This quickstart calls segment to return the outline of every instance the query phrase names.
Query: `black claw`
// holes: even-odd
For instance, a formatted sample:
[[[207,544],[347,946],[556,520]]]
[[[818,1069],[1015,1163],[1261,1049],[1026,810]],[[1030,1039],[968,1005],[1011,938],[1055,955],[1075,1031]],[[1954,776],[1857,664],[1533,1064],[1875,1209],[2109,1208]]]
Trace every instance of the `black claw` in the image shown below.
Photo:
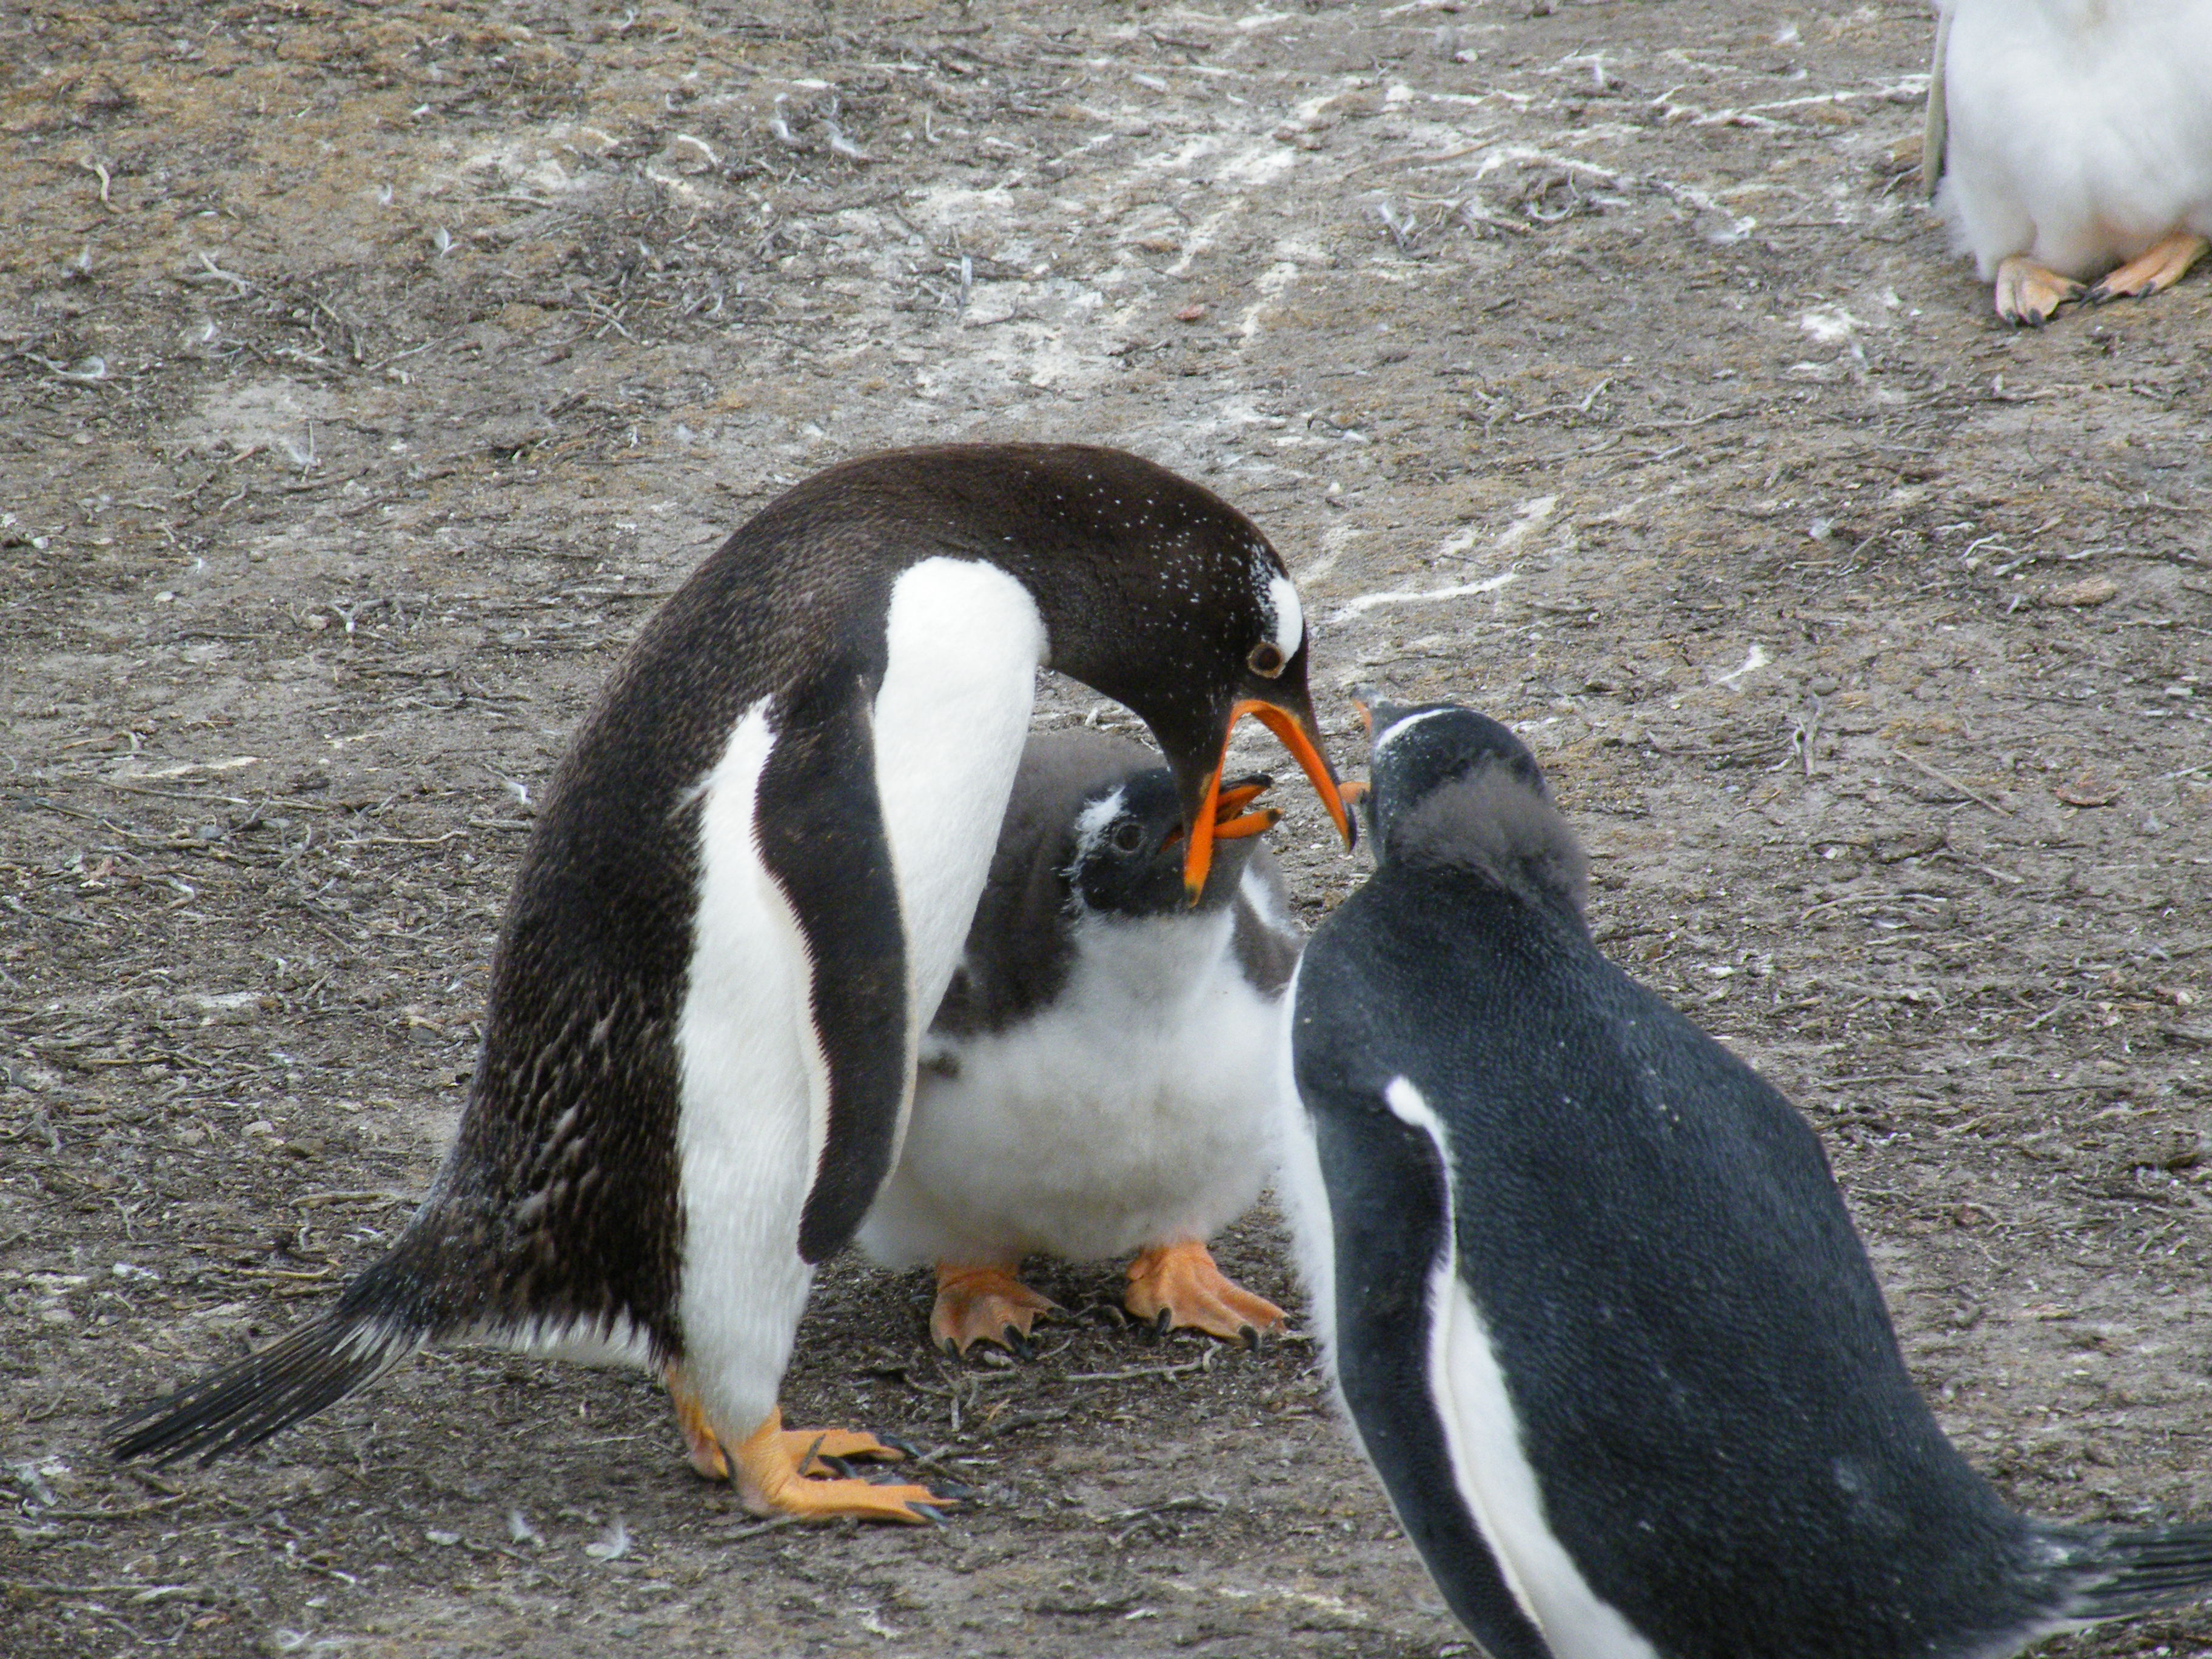
[[[1156,1335],[1164,1338],[1171,1328],[1172,1310],[1163,1307],[1153,1320],[1153,1329]]]
[[[1035,1351],[1031,1339],[1014,1326],[1009,1324],[1005,1329],[1006,1346],[1019,1358],[1026,1361],[1035,1358]]]
[[[879,1443],[885,1447],[899,1453],[908,1459],[918,1459],[921,1455],[920,1449],[913,1443],[901,1437],[878,1432],[876,1437]]]
[[[1261,1332],[1255,1326],[1249,1323],[1240,1327],[1239,1337],[1243,1345],[1250,1353],[1258,1354],[1261,1350]]]
[[[919,1502],[911,1502],[908,1505],[909,1511],[934,1527],[942,1528],[946,1524],[945,1518],[939,1510],[928,1504]]]

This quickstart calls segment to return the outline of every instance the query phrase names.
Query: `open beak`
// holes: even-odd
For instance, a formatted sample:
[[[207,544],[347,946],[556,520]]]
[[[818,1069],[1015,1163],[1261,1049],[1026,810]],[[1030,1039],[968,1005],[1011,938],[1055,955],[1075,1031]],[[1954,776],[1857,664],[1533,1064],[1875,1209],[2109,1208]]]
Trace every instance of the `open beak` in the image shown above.
[[[1271,806],[1249,810],[1259,796],[1273,786],[1273,780],[1267,775],[1256,774],[1222,784],[1218,791],[1213,836],[1215,842],[1257,836],[1273,827],[1280,820],[1280,811]],[[1184,828],[1179,823],[1166,835],[1164,845],[1170,848],[1183,839]]]
[[[1214,832],[1215,842],[1243,838],[1263,833],[1280,820],[1280,811],[1270,806],[1248,811],[1257,798],[1273,785],[1273,778],[1265,775],[1256,775],[1222,784],[1218,793]]]
[[[1278,737],[1301,766],[1348,848],[1357,836],[1333,772],[1319,745],[1319,735],[1308,712],[1293,713],[1273,703],[1249,699],[1234,703],[1214,764],[1205,776],[1203,793],[1194,801],[1186,799],[1186,822],[1193,826],[1185,858],[1185,888],[1190,902],[1195,904],[1206,884],[1215,838],[1224,834],[1222,766],[1237,720],[1248,714],[1255,716]],[[1243,817],[1230,817],[1230,824],[1243,824]],[[1239,830],[1238,834],[1257,833],[1256,830]]]

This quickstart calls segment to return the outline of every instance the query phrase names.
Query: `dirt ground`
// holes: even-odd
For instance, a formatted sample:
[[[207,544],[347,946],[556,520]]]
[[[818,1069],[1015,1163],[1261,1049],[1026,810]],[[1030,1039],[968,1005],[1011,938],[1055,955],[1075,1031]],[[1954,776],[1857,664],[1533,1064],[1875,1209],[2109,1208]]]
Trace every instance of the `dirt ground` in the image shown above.
[[[747,1654],[1425,1656],[1468,1651],[1336,1425],[1300,1340],[1256,1355],[1121,1328],[1112,1265],[1039,1270],[1076,1313],[1023,1364],[945,1364],[925,1347],[926,1281],[843,1261],[824,1274],[786,1392],[791,1418],[895,1430],[978,1495],[941,1530],[763,1528],[689,1473],[663,1401],[644,1381],[459,1350],[434,1355],[235,1465],[118,1470],[98,1447],[117,1411],[289,1327],[380,1249],[430,1175],[471,1059],[489,951],[533,799],[591,693],[658,595],[782,485],[842,457],[923,440],[1045,436],[1121,443],[1201,479],[1255,516],[1302,579],[1325,720],[1353,760],[1350,683],[1469,699],[1524,732],[1597,858],[1594,919],[1608,949],[1765,1068],[1820,1127],[1890,1293],[1911,1360],[1951,1432],[2021,1505],[2070,1518],[2212,1517],[2207,1115],[2212,1109],[2210,282],[2009,333],[1917,202],[1926,7],[1608,0],[1191,9],[1140,3],[118,3],[21,2],[0,21],[0,1652],[33,1656]],[[1310,917],[1359,878],[1297,789],[1279,842]],[[2073,1655],[2212,1653],[2208,1613],[2053,1644]],[[1255,1289],[1291,1299],[1279,1225],[1263,1211],[1221,1253]],[[1045,718],[1089,706],[1048,685]]]

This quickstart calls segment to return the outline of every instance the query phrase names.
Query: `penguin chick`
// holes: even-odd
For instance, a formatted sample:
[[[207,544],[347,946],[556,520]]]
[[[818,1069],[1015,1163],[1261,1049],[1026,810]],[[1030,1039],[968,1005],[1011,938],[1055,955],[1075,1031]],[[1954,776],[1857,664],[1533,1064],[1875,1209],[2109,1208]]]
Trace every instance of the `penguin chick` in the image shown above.
[[[1136,1252],[1124,1304],[1139,1320],[1234,1339],[1284,1328],[1283,1310],[1221,1275],[1205,1240],[1250,1206],[1271,1170],[1281,996],[1298,950],[1279,872],[1257,837],[1276,814],[1249,805],[1272,781],[1260,776],[1223,785],[1212,869],[1194,906],[1184,894],[1182,820],[1173,776],[1146,747],[1079,728],[1030,739],[963,958],[925,1039],[914,1115],[901,1160],[857,1237],[866,1252],[888,1267],[935,1263],[939,1288],[930,1329],[936,1345],[961,1352],[978,1339],[1018,1346],[1036,1316],[1059,1310],[1017,1277],[1021,1257],[1038,1252],[1081,1262]]]
[[[2004,319],[2039,326],[2067,301],[2148,295],[2177,283],[2212,242],[2212,0],[1944,0],[1930,80],[1923,173],[1959,251],[1972,252]]]
[[[1597,951],[1581,916],[1582,859],[1528,751],[1505,727],[1464,708],[1376,707],[1368,815],[1379,867],[1310,937],[1291,997],[1295,1110],[1285,1130],[1283,1177],[1329,1364],[1358,1438],[1443,1597],[1492,1659],[1998,1659],[2047,1634],[2201,1599],[2212,1590],[2212,1527],[2130,1531],[2039,1521],[2013,1512],[1946,1439],[1903,1364],[1880,1290],[1812,1129],[1759,1074]]]

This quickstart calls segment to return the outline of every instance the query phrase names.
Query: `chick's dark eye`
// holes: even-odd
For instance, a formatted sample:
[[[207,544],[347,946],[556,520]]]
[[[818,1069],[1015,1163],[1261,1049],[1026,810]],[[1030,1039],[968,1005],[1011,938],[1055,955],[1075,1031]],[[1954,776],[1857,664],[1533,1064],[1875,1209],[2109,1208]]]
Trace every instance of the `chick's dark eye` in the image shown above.
[[[1124,822],[1114,830],[1111,838],[1113,845],[1122,853],[1133,853],[1139,849],[1143,838],[1141,830],[1135,822]]]
[[[1248,656],[1248,665],[1254,673],[1264,678],[1272,678],[1280,674],[1287,660],[1279,648],[1271,641],[1263,641],[1253,647]]]

